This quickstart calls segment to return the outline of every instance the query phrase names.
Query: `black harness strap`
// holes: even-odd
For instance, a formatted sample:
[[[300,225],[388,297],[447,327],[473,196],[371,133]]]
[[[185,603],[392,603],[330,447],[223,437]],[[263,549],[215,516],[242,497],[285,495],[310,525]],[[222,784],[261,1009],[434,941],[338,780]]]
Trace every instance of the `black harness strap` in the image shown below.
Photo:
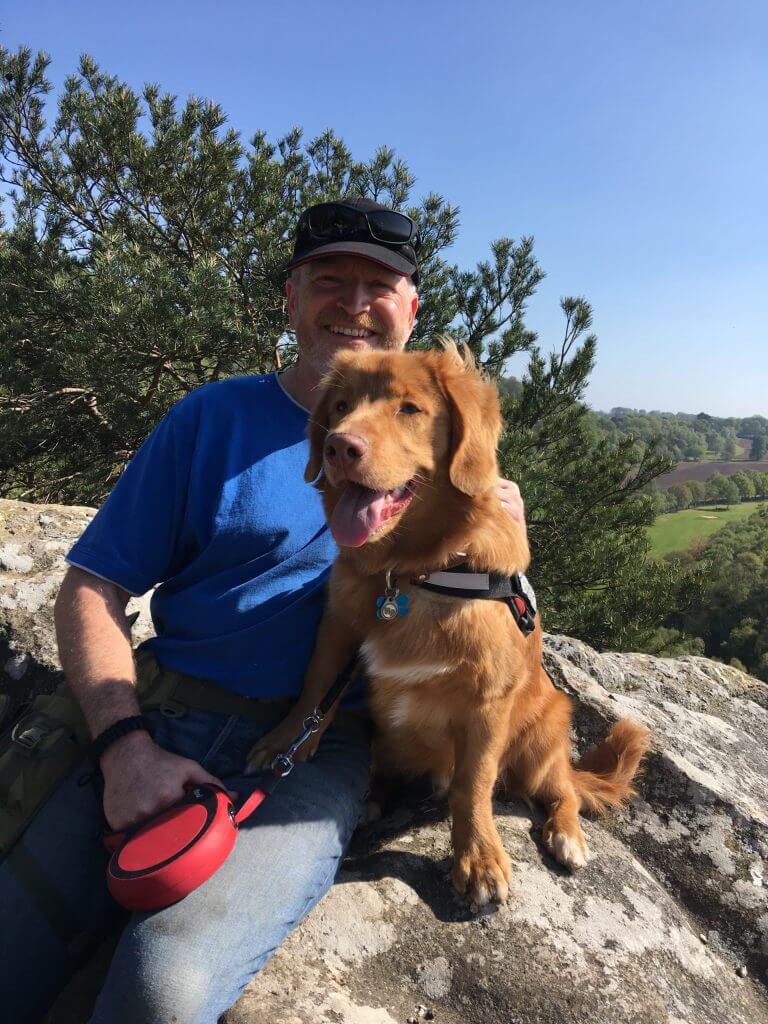
[[[526,637],[535,629],[536,606],[533,591],[524,574],[519,573],[509,576],[497,573],[476,573],[465,565],[461,565],[439,574],[441,583],[432,582],[431,578],[437,574],[416,578],[410,581],[415,585],[432,592],[465,599],[502,600],[509,608],[517,625]],[[479,585],[461,586],[452,586],[446,581],[453,576],[461,577],[462,575],[478,577]]]

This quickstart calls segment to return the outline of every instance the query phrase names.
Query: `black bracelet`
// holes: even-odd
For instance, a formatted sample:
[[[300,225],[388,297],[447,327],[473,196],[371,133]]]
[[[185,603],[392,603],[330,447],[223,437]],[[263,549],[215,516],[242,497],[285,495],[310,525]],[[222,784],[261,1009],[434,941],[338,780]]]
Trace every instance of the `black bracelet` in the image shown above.
[[[102,732],[92,743],[90,747],[90,754],[97,761],[112,743],[133,731],[142,730],[149,732],[150,736],[154,737],[154,728],[150,719],[144,715],[124,717],[119,720]]]

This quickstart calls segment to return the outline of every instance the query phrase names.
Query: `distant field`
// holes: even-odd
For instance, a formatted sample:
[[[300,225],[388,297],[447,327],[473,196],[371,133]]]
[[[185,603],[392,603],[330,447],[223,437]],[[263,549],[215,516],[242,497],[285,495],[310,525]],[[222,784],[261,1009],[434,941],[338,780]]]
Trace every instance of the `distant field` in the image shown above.
[[[663,490],[676,483],[684,483],[692,480],[705,481],[716,472],[727,476],[737,472],[751,470],[763,472],[768,472],[768,460],[756,461],[741,460],[725,462],[720,461],[702,462],[680,462],[671,472],[656,478],[656,483]]]
[[[651,544],[650,553],[651,558],[660,558],[669,553],[679,551],[686,551],[694,540],[706,540],[728,523],[746,518],[760,507],[759,502],[747,502],[737,505],[708,507],[686,510],[659,516],[648,531]]]

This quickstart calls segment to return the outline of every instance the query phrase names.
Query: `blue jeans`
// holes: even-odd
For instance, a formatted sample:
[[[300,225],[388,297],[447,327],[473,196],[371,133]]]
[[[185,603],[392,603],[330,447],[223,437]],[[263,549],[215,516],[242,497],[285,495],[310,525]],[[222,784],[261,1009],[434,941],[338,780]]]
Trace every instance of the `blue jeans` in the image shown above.
[[[92,1024],[214,1024],[288,935],[330,887],[362,809],[368,787],[369,751],[366,739],[330,727],[311,763],[300,763],[241,829],[233,853],[213,877],[182,901],[159,912],[130,914],[91,1019]],[[0,1017],[9,1024],[39,1023],[81,957],[120,912],[107,892],[104,871],[107,858],[99,837],[103,822],[100,797],[87,762],[63,783],[35,819],[9,859],[0,868]],[[286,710],[281,708],[273,721],[256,723],[209,712],[190,711],[174,719],[152,711],[158,744],[198,761],[243,796],[250,792],[255,782],[241,773],[246,754],[256,739],[271,729]]]

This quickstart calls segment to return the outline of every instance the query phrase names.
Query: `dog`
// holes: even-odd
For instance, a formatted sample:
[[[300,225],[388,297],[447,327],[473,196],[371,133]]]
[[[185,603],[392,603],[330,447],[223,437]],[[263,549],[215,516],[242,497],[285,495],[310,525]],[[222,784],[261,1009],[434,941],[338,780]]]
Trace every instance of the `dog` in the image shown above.
[[[431,775],[436,787],[448,792],[452,824],[452,879],[457,890],[476,905],[507,899],[512,870],[493,821],[492,796],[499,780],[508,791],[546,806],[543,842],[557,861],[573,871],[585,865],[590,854],[578,818],[580,810],[599,813],[621,805],[633,795],[632,780],[649,745],[646,727],[626,719],[618,722],[604,741],[573,765],[570,754],[571,701],[551,683],[542,665],[542,629],[528,602],[516,603],[528,613],[528,630],[519,627],[509,600],[467,598],[424,586],[434,572],[456,570],[508,579],[527,570],[530,554],[526,539],[495,496],[498,474],[496,452],[502,426],[497,390],[478,371],[469,352],[446,340],[440,349],[413,353],[339,352],[326,379],[309,425],[310,456],[305,478],[321,489],[329,526],[341,550],[331,573],[327,606],[296,713],[253,748],[249,765],[256,768],[293,741],[304,715],[316,705],[358,649],[370,679],[370,706],[377,731],[373,755],[377,771],[408,776]],[[302,755],[310,755],[319,740],[319,732]]]

